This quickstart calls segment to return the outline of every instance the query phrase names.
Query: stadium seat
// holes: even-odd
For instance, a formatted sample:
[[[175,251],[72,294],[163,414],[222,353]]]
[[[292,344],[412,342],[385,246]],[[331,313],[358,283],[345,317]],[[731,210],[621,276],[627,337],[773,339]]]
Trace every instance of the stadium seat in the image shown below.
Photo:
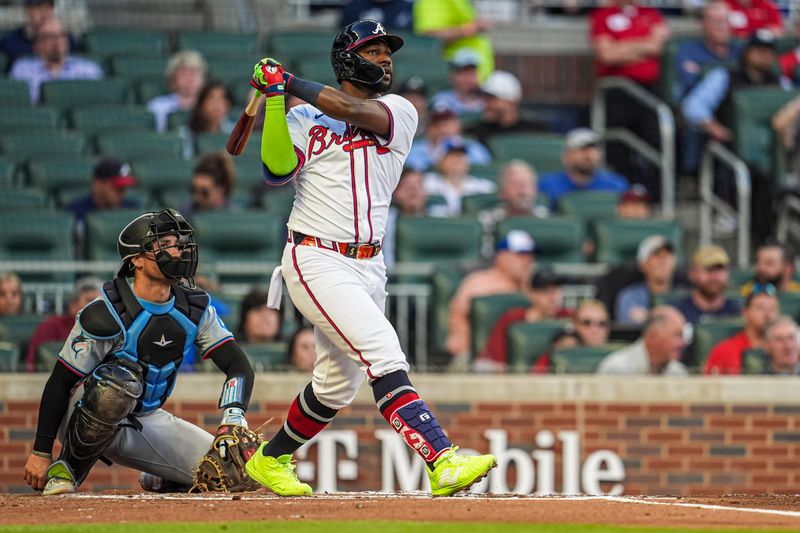
[[[559,135],[543,133],[528,133],[526,134],[516,134],[498,135],[490,138],[489,146],[495,159],[499,161],[507,161],[513,159],[521,159],[533,166],[538,173],[560,170],[563,166],[561,159],[564,143],[563,137]]]
[[[796,320],[800,320],[800,293],[783,292],[779,292],[778,297],[781,314],[785,314],[791,316]]]
[[[84,152],[87,144],[84,136],[77,132],[53,132],[48,135],[30,132],[5,135],[0,135],[0,150],[8,158],[20,163],[31,158],[37,159],[43,155],[52,156],[59,155],[80,157]]]
[[[100,56],[114,56],[118,55],[137,56],[161,56],[166,50],[166,37],[162,32],[148,30],[119,28],[89,30],[84,38],[86,48],[89,53]]]
[[[204,260],[219,261],[257,262],[264,264],[264,275],[269,278],[271,265],[278,264],[286,241],[282,235],[282,218],[255,211],[215,211],[195,214],[192,218],[192,222],[197,232],[197,240],[201,248]]]
[[[258,34],[252,33],[209,31],[188,31],[180,34],[178,41],[179,48],[183,50],[189,49],[199,51],[205,58],[220,57],[231,57],[258,56]],[[243,75],[247,74],[246,70]]]
[[[554,335],[563,329],[567,322],[561,321],[544,321],[531,323],[523,322],[512,324],[508,332],[508,367],[510,371],[519,372],[526,372],[542,353],[547,350]]]
[[[742,373],[748,375],[761,375],[766,374],[770,364],[769,356],[765,350],[752,348],[744,351],[742,365]]]
[[[110,61],[111,69],[113,73],[114,77],[132,81],[164,79],[166,75],[167,57],[146,57],[134,55],[119,55],[114,57]]]
[[[54,81],[43,83],[41,89],[42,101],[45,105],[64,109],[82,106],[94,106],[100,104],[123,104],[129,102],[130,83],[121,79],[104,79],[102,80],[78,80]]]
[[[17,372],[20,366],[20,351],[15,343],[6,341],[0,341],[0,372]]]
[[[166,80],[145,79],[137,82],[135,86],[136,102],[141,105],[146,105],[149,101],[158,96],[169,94],[171,92],[167,83]]]
[[[595,373],[600,362],[609,354],[625,346],[624,344],[608,344],[600,346],[578,346],[568,349],[556,350],[551,357],[551,365],[553,373],[560,374],[591,374]]]
[[[168,126],[168,130],[174,131],[179,129],[182,126],[187,125],[190,117],[190,111],[175,111],[177,112],[170,113],[167,120]]]
[[[261,198],[261,203],[265,211],[285,219],[287,219],[293,206],[295,191],[293,184],[290,184],[279,187],[273,187],[267,186],[264,193]],[[238,184],[238,175],[237,177],[237,186]]]
[[[502,202],[496,193],[486,193],[484,194],[475,194],[462,197],[462,215],[474,218],[482,211],[494,208]]]
[[[431,276],[431,283],[433,292],[429,333],[430,337],[429,341],[434,353],[445,353],[445,343],[449,330],[450,302],[455,294],[464,276],[462,272],[455,268],[437,268]]]
[[[250,88],[249,81],[256,60],[250,55],[235,54],[231,56],[220,56],[207,58],[209,74],[209,77],[225,81],[226,82],[232,82],[238,79],[243,87]]]
[[[555,263],[578,263],[583,262],[583,248],[584,231],[583,224],[579,219],[572,217],[555,217],[543,219],[528,217],[512,217],[499,222],[496,229],[496,236],[500,238],[513,228],[525,231],[531,235],[537,245],[536,262],[541,265],[549,265]]]
[[[619,201],[619,193],[608,191],[576,191],[562,196],[559,200],[559,209],[563,214],[577,217],[585,221],[595,220],[605,218],[611,218],[615,216],[617,205]]]
[[[266,48],[275,57],[280,58],[285,65],[292,68],[302,59],[315,56],[319,57],[323,52],[326,59],[334,40],[335,35],[328,31],[287,31],[272,33],[269,39],[269,44]]]
[[[181,139],[174,135],[143,131],[139,132],[131,132],[121,131],[114,133],[108,133],[98,137],[96,141],[99,151],[104,155],[129,160],[137,158],[158,156],[167,157],[180,157],[183,143]]]
[[[393,72],[394,80],[398,80],[397,83],[412,76],[418,76],[424,79],[429,91],[433,93],[440,91],[449,89],[449,74],[450,70],[447,63],[438,55],[425,57],[425,61],[420,61],[418,56],[407,54],[402,51],[393,57]]]
[[[433,263],[471,261],[479,261],[482,231],[481,224],[477,220],[419,217],[400,217],[397,222],[396,241],[396,257],[398,262],[410,262]]]
[[[55,341],[40,344],[36,350],[35,371],[40,372],[50,372],[56,363],[59,354],[65,343],[61,341]]]
[[[411,57],[431,57],[440,58],[442,45],[440,40],[435,38],[415,34],[411,32],[401,31],[396,32],[392,32],[402,37],[404,41],[402,50],[402,54]]]
[[[229,135],[225,133],[206,133],[195,136],[195,143],[196,153],[201,156],[214,152],[225,151],[227,140]]]
[[[142,107],[114,105],[116,106],[100,105],[72,109],[69,114],[72,127],[79,130],[88,135],[93,136],[107,131],[112,132],[142,130],[154,130],[155,126],[154,115]]]
[[[676,258],[679,264],[683,261],[683,229],[677,221],[658,220],[650,219],[645,220],[623,219],[616,218],[597,221],[594,225],[595,234],[597,238],[596,245],[596,261],[610,263],[614,265],[626,262],[635,262],[639,244],[647,236],[657,234],[665,236],[675,247]]]
[[[38,326],[44,319],[44,317],[36,314],[20,314],[22,315],[4,316],[0,317],[0,324],[7,329],[10,335],[10,341],[15,345],[18,350],[18,358],[27,353],[27,348],[31,337]]]
[[[45,191],[49,196],[55,200],[56,205],[63,205],[62,191],[79,189],[89,192],[95,162],[93,158],[87,156],[79,157],[64,157],[33,158],[28,164],[28,173],[31,184]]]
[[[55,129],[59,121],[59,114],[57,110],[43,107],[3,107],[0,113],[0,129],[4,132],[8,132],[12,129],[17,132],[29,128],[44,128]]]
[[[86,258],[90,260],[118,260],[119,256],[117,248],[118,237],[122,229],[132,220],[142,213],[142,209],[120,209],[114,210],[95,211],[86,216],[86,236],[84,246]]]
[[[24,81],[7,79],[0,79],[0,108],[31,107],[31,98],[28,84]]]
[[[286,370],[289,365],[287,358],[287,344],[282,342],[276,342],[272,343],[242,344],[241,347],[250,361],[255,371],[260,372],[274,370]]]
[[[734,319],[724,319],[712,320],[696,324],[694,328],[694,361],[701,372],[704,367],[710,352],[715,345],[724,339],[731,336],[741,330],[743,326],[743,321],[739,318]]]
[[[252,145],[251,147],[249,142],[248,146],[242,155],[233,158],[236,171],[236,175],[235,188],[243,190],[252,191],[253,188],[261,185],[264,179],[260,154],[260,146]],[[283,187],[276,188],[267,186],[266,190],[268,195],[271,191],[282,190],[285,188]],[[294,186],[289,186],[293,190]],[[255,140],[251,138],[251,141]]]
[[[47,203],[45,192],[39,189],[34,188],[30,189],[23,189],[5,190],[0,193],[0,210],[7,211],[25,209],[40,209],[45,207]]]
[[[178,157],[147,157],[133,160],[132,165],[132,170],[138,181],[139,186],[149,191],[154,198],[160,200],[163,193],[176,190],[185,191],[189,190],[191,183],[193,170],[195,163]]]
[[[15,184],[15,178],[16,164],[8,158],[0,157],[0,189],[5,189],[12,188]]]
[[[338,86],[329,57],[320,58],[320,57],[309,56],[309,58],[301,59],[297,69],[302,77],[320,83],[336,87]]]
[[[524,293],[508,293],[506,294],[498,294],[474,298],[471,303],[470,315],[471,331],[471,347],[472,353],[476,357],[483,351],[497,321],[508,310],[514,308],[528,308],[531,304],[529,299]]]

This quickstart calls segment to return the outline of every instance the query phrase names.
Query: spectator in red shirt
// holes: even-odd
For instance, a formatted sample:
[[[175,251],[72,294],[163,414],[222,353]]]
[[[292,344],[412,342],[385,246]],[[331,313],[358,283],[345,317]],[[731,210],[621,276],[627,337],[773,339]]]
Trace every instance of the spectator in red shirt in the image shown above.
[[[769,0],[725,0],[730,8],[730,23],[734,36],[738,38],[749,38],[756,30],[764,28],[769,29],[778,36],[783,35],[783,26],[779,10],[775,3]]]
[[[766,327],[779,316],[779,303],[777,297],[777,290],[771,283],[760,287],[759,291],[751,292],[746,299],[742,314],[744,321],[744,328],[734,335],[722,341],[713,347],[706,362],[703,374],[741,374],[743,354],[748,349],[764,347]]]
[[[51,317],[40,323],[34,332],[29,343],[26,362],[28,372],[36,371],[36,354],[40,345],[50,342],[62,342],[66,340],[75,323],[75,318],[79,311],[91,302],[100,296],[100,290],[102,286],[102,281],[95,277],[86,277],[78,280],[75,284],[74,290],[69,302],[66,314]]]

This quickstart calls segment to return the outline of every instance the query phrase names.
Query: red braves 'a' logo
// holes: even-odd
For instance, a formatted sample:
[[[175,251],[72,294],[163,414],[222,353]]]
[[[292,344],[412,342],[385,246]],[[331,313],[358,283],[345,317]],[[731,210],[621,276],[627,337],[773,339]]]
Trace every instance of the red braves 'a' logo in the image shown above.
[[[350,152],[370,146],[376,146],[376,150],[379,155],[388,154],[391,150],[383,146],[379,146],[373,137],[369,136],[361,139],[355,140],[356,135],[360,132],[355,128],[347,128],[342,136],[332,131],[331,133],[326,126],[316,125],[309,130],[309,138],[307,152],[307,159],[309,160],[313,157],[321,154],[333,145],[340,146],[343,151]]]

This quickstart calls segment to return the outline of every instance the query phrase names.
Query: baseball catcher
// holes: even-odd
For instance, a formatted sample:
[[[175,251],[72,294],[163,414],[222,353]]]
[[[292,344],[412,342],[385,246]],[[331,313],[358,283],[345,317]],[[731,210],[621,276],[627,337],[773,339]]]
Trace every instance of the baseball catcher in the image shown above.
[[[82,309],[45,386],[41,399],[37,432],[31,455],[24,466],[25,478],[32,488],[49,495],[75,492],[98,459],[141,470],[140,483],[144,489],[162,492],[195,490],[246,490],[255,487],[244,472],[243,465],[258,445],[261,439],[247,429],[245,414],[253,384],[253,371],[246,357],[209,302],[208,294],[192,287],[198,259],[193,228],[178,211],[171,209],[143,214],[130,222],[118,236],[118,249],[123,263],[115,279],[104,284],[101,296]],[[192,360],[196,354],[211,359],[226,376],[219,402],[224,416],[215,436],[161,408],[172,392],[182,362]],[[56,437],[63,443],[58,461],[52,462],[52,448]]]

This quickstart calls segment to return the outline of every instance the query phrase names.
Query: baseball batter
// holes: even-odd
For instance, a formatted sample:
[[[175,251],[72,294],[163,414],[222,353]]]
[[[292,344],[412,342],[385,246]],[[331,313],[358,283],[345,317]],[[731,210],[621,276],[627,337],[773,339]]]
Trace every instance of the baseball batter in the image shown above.
[[[193,279],[197,266],[197,249],[192,228],[176,210],[146,213],[129,223],[118,236],[118,250],[124,262],[116,278],[104,285],[101,296],[86,306],[79,314],[42,394],[35,443],[25,466],[25,480],[46,495],[74,492],[99,458],[143,471],[143,488],[160,491],[188,489],[192,484],[194,470],[215,439],[210,433],[160,408],[171,394],[182,360],[194,350],[204,358],[211,358],[226,375],[219,405],[225,411],[220,428],[246,424],[244,415],[253,385],[253,371],[246,357],[209,302],[209,295],[179,282]],[[52,448],[57,435],[63,444],[59,460],[52,463]]]
[[[418,396],[407,375],[409,367],[395,331],[384,314],[386,295],[386,269],[380,252],[391,196],[410,148],[418,118],[414,106],[399,95],[386,94],[392,82],[392,54],[404,45],[401,37],[387,34],[381,23],[363,19],[347,26],[335,37],[330,57],[341,90],[298,78],[285,71],[275,59],[267,58],[256,64],[251,84],[267,96],[261,151],[265,180],[276,186],[295,179],[296,196],[288,224],[288,239],[280,267],[294,304],[314,326],[317,357],[311,381],[293,401],[281,430],[246,463],[248,475],[282,496],[312,494],[312,487],[297,480],[291,454],[323,429],[342,408],[350,404],[366,376],[373,389],[376,404],[385,419],[427,463],[433,496],[449,496],[481,480],[496,463],[494,455],[462,456],[446,436],[428,405]],[[308,103],[284,113],[285,91]]]

